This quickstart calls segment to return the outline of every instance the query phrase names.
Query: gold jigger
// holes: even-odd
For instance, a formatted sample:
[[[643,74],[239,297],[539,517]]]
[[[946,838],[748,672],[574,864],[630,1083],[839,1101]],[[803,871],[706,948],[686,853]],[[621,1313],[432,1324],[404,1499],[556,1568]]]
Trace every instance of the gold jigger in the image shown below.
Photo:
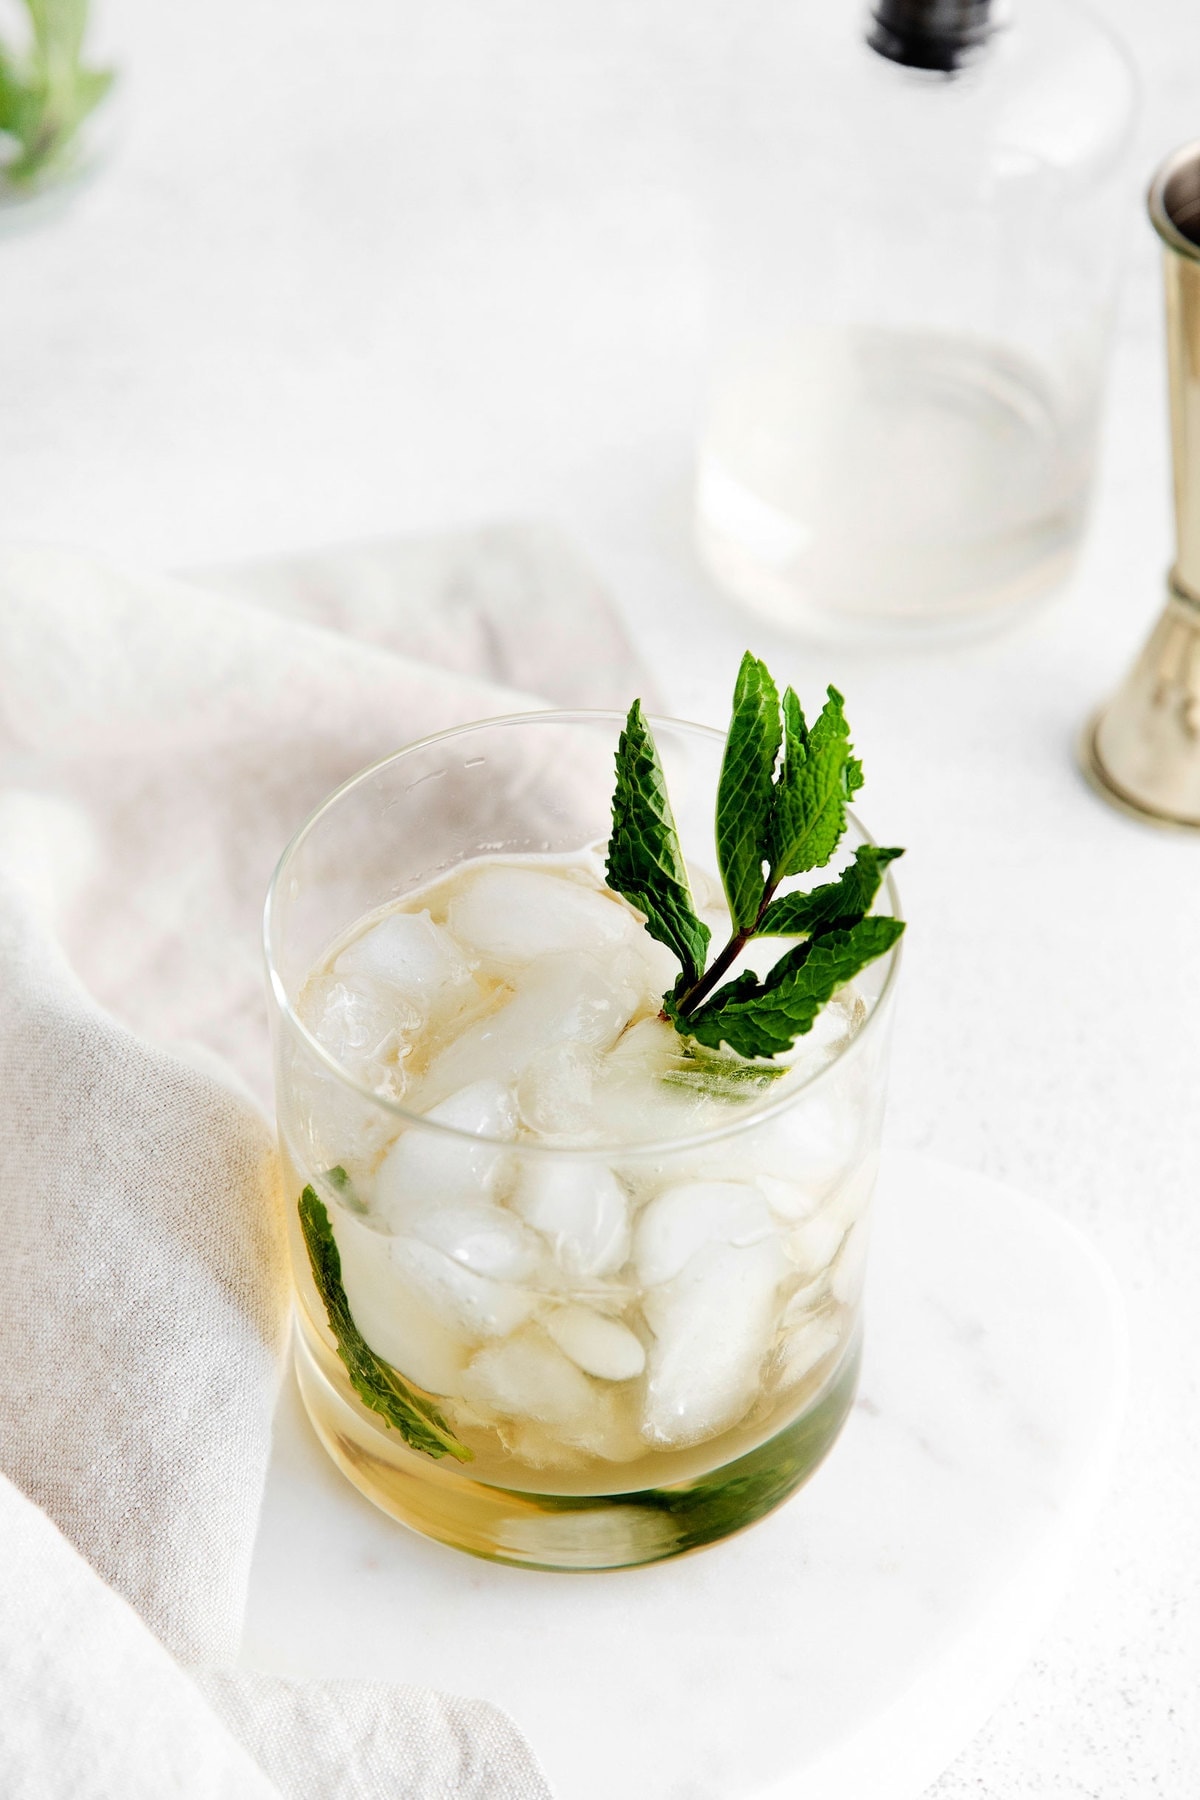
[[[1200,830],[1200,141],[1177,150],[1158,169],[1146,198],[1150,219],[1163,242],[1177,555],[1169,576],[1167,605],[1123,686],[1089,724],[1081,747],[1085,773],[1106,799],[1146,820]]]

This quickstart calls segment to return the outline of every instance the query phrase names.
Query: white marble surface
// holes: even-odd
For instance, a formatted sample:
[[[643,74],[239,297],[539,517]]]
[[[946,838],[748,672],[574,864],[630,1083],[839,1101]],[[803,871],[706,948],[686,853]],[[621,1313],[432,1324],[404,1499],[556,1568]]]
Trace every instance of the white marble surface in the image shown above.
[[[882,660],[792,646],[737,619],[707,587],[688,550],[685,502],[698,381],[700,239],[669,101],[691,30],[719,0],[417,1],[109,0],[108,37],[128,69],[123,146],[107,173],[60,222],[0,241],[0,530],[180,566],[516,514],[550,518],[577,538],[616,593],[672,709],[722,723],[732,666],[747,639],[804,692],[833,677],[846,693],[868,773],[863,812],[884,838],[909,844],[903,885],[910,926],[889,1126],[893,1139],[1014,1182],[1086,1229],[1117,1271],[1131,1316],[1132,1399],[1113,1492],[1065,1605],[1004,1703],[935,1789],[936,1800],[1191,1800],[1200,1788],[1200,1407],[1197,1403],[1200,1121],[1195,1095],[1200,1056],[1200,844],[1143,831],[1101,808],[1076,778],[1071,745],[1081,718],[1122,671],[1159,605],[1170,527],[1160,282],[1155,242],[1134,203],[1128,213],[1129,266],[1096,504],[1083,564],[1057,608],[1013,636],[954,652]],[[1147,98],[1137,154],[1146,174],[1168,148],[1200,133],[1200,12],[1186,0],[1105,1],[1141,65]]]
[[[799,1495],[747,1534],[693,1557],[639,1571],[557,1576],[487,1565],[418,1539],[377,1512],[334,1471],[308,1427],[292,1383],[284,1396],[252,1578],[243,1661],[279,1674],[392,1676],[500,1701],[527,1732],[561,1800],[789,1800],[813,1792],[828,1800],[915,1800],[993,1709],[1053,1608],[1106,1484],[1125,1397],[1126,1345],[1122,1305],[1111,1274],[1081,1237],[1038,1202],[925,1157],[892,1151],[881,1172],[867,1304],[867,1344],[860,1398],[830,1459]]]

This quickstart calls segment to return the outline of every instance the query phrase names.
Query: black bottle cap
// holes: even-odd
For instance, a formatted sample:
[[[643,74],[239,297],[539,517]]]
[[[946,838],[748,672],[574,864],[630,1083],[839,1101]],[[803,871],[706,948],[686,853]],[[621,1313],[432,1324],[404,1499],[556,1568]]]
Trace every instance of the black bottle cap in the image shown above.
[[[987,39],[991,25],[991,0],[875,0],[867,41],[871,48],[884,57],[908,67],[952,73]]]

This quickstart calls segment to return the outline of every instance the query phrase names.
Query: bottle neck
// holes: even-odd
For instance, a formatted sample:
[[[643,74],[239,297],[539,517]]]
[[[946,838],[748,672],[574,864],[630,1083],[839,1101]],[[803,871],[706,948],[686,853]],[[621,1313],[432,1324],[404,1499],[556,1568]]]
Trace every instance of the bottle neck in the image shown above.
[[[869,46],[883,57],[908,67],[953,73],[985,42],[992,28],[992,0],[874,0],[867,38]]]

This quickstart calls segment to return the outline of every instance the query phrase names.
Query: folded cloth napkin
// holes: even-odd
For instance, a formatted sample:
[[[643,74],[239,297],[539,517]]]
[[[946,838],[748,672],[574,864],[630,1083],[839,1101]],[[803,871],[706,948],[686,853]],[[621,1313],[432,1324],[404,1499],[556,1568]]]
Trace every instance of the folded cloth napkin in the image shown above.
[[[118,572],[43,550],[0,552],[0,1293],[0,1792],[9,1800],[246,1799],[543,1800],[549,1790],[515,1725],[486,1703],[361,1682],[293,1683],[234,1669],[289,1309],[272,1134],[258,927],[262,897],[278,851],[313,804],[356,768],[424,732],[535,703],[490,683],[497,677],[563,704],[625,704],[648,686],[601,594],[550,533],[513,528],[216,574],[206,587]]]

